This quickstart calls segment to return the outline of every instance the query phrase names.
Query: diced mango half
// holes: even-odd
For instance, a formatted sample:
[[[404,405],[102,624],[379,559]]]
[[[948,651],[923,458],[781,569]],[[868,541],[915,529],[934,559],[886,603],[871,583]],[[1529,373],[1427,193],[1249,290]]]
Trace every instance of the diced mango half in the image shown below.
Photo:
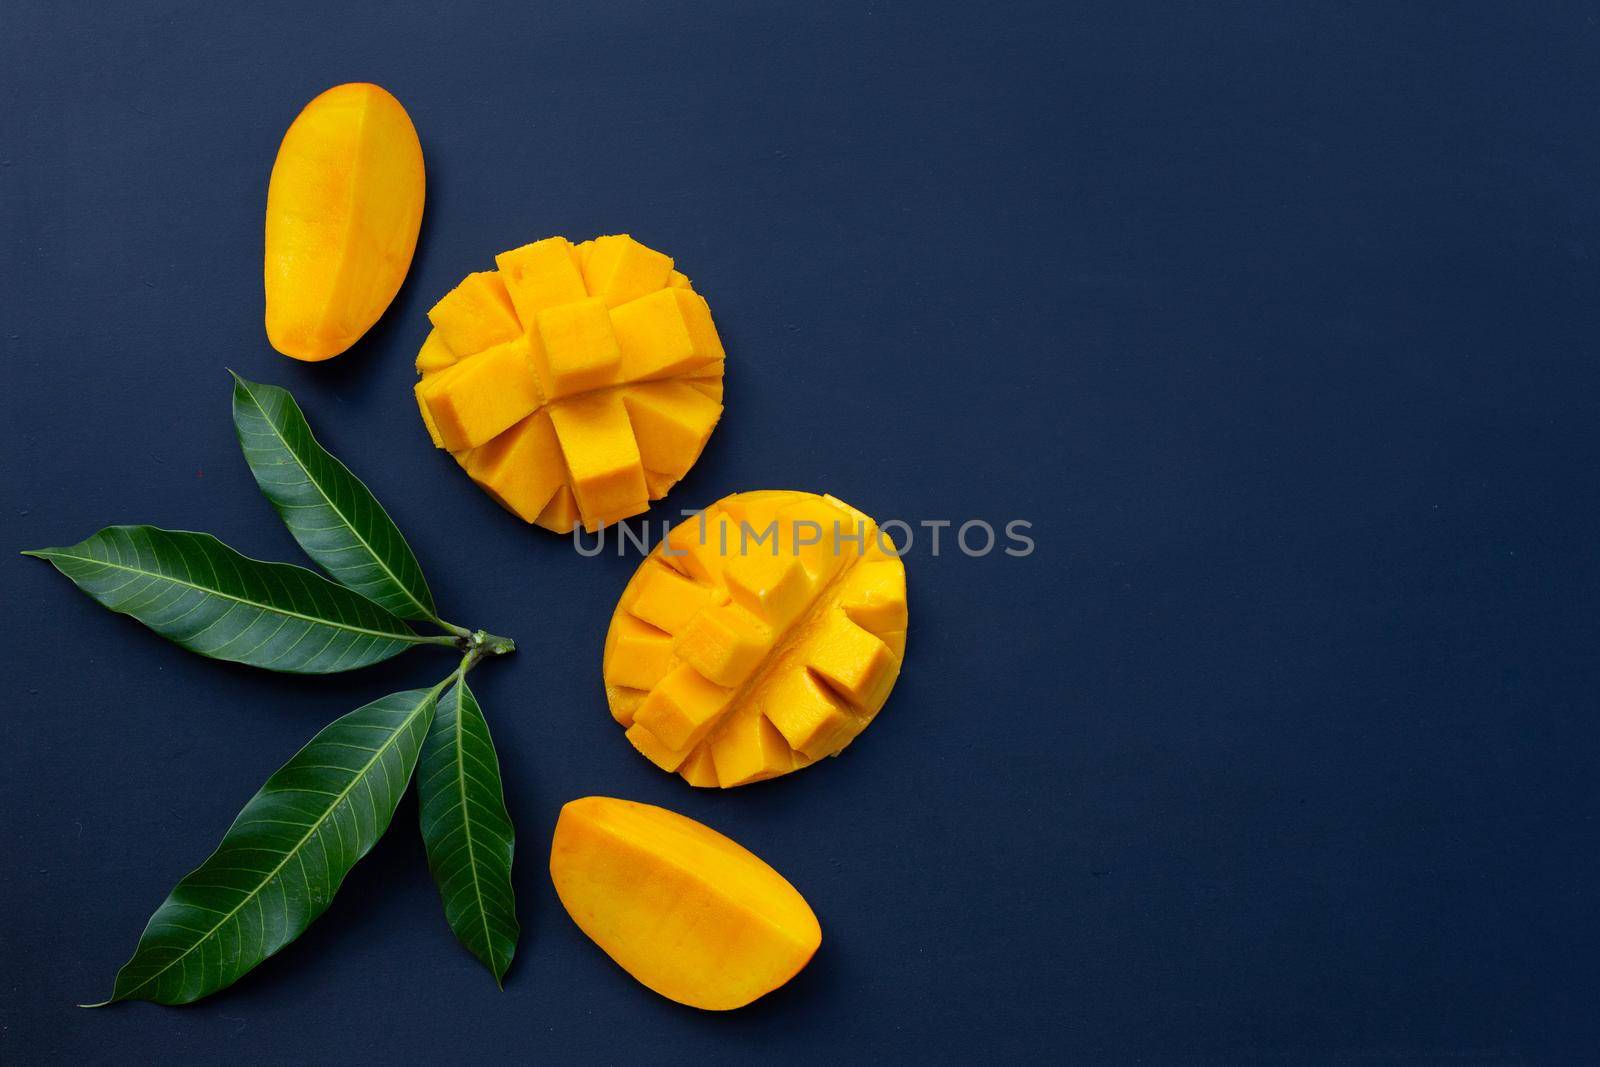
[[[888,699],[904,658],[907,614],[904,566],[895,554],[873,548],[876,526],[871,519],[832,497],[789,491],[762,491],[733,495],[675,526],[643,562],[620,598],[606,641],[602,667],[609,706],[634,747],[664,770],[675,771],[692,785],[733,787],[789,773],[843,749],[871,722]]]
[[[821,931],[816,916],[799,892],[775,870],[737,843],[698,822],[663,808],[608,797],[587,797],[567,803],[561,811],[552,842],[549,870],[559,899],[577,926],[622,968],[645,986],[676,1002],[711,1011],[738,1008],[783,985],[806,965],[820,945]],[[696,753],[693,774],[704,776],[710,755]]]
[[[433,328],[417,357],[419,411],[434,446],[451,451],[486,492],[524,520],[564,534],[580,524],[590,531],[644,511],[688,473],[721,417],[725,353],[706,303],[667,257],[622,234],[574,244],[563,237],[546,238],[499,254],[495,270],[470,274],[428,312]]]
[[[417,241],[425,198],[424,160],[415,128],[401,103],[378,85],[351,82],[322,92],[303,109],[284,135],[272,170],[267,197],[264,259],[265,327],[271,345],[281,353],[300,360],[321,361],[346,350],[374,324],[394,298],[407,273]]]

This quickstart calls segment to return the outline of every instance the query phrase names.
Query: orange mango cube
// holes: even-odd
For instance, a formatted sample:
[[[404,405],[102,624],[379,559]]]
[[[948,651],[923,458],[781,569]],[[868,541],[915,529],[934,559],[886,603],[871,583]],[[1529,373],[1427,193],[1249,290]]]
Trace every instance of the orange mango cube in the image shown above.
[[[712,603],[713,592],[659,562],[646,562],[640,569],[631,585],[625,606],[627,613],[669,634],[675,634],[683,630],[698,611]]]
[[[621,362],[620,351],[604,306],[597,298],[585,298],[546,308],[537,313],[537,338],[546,390],[553,399],[597,388],[614,381]]]
[[[469,476],[505,508],[526,521],[533,522],[565,484],[565,469],[560,460],[555,434],[548,411],[540,410],[467,454],[465,466]]]
[[[649,731],[666,748],[676,751],[686,751],[693,748],[728,705],[733,695],[731,689],[715,684],[691,666],[682,663],[654,686],[634,714],[634,725]]]
[[[682,382],[664,381],[640,384],[621,394],[646,472],[657,472],[672,478],[682,477],[697,460],[721,414],[721,405]]]
[[[504,284],[496,271],[471,273],[455,288],[430,309],[427,315],[443,341],[460,357],[471,355],[520,336],[523,332]]]
[[[453,451],[474,448],[489,441],[536,411],[542,398],[533,375],[526,339],[516,338],[484,351],[419,384],[417,391],[444,448]]]
[[[771,647],[773,632],[750,613],[735,605],[711,605],[697,612],[677,636],[673,644],[674,653],[705,678],[720,686],[737,686],[749,678]]]
[[[686,288],[666,288],[636,299],[611,310],[610,319],[624,363],[626,376],[634,380],[680,375],[724,356],[702,299]]]
[[[584,263],[585,284],[590,294],[602,299],[608,308],[614,308],[654,291],[668,286],[673,268],[672,259],[635,241],[626,235],[596,237]]]
[[[637,446],[620,395],[603,393],[573,399],[549,410],[565,458],[571,487],[586,529],[593,531],[603,524],[643,511],[648,505],[648,492]]]
[[[531,322],[541,310],[584,299],[588,296],[570,243],[563,237],[551,237],[496,255],[495,261],[506,287],[515,313],[520,322]]]

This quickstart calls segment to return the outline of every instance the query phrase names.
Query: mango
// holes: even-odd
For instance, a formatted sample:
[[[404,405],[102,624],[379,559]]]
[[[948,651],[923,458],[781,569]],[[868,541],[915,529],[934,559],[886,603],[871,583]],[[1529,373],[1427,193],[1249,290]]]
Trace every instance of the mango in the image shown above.
[[[549,871],[562,904],[579,928],[629,974],[650,989],[678,1003],[712,1011],[739,1008],[783,985],[807,964],[821,944],[821,929],[815,914],[800,893],[774,869],[739,844],[696,821],[660,807],[594,795],[567,803],[560,813],[552,844]]]
[[[631,744],[651,762],[699,787],[732,787],[783,775],[842,751],[875,719],[900,674],[908,621],[905,570],[891,540],[866,516],[831,496],[791,491],[760,491],[732,495],[674,527],[638,568],[613,613],[602,662],[608,706]]]
[[[428,312],[433,327],[418,354],[416,396],[424,426],[435,446],[448,451],[492,498],[525,521],[565,534],[580,523],[589,531],[645,511],[690,470],[721,416],[725,352],[707,303],[668,257],[624,235],[612,235],[574,245],[563,237],[548,237],[496,255],[496,270],[471,273]]]
[[[265,224],[265,327],[270,343],[279,353],[306,361],[322,361],[345,351],[367,332],[392,302],[408,271],[417,242],[425,195],[424,162],[416,130],[402,105],[381,87],[363,82],[332,87],[311,101],[294,120],[282,140],[270,177]]]

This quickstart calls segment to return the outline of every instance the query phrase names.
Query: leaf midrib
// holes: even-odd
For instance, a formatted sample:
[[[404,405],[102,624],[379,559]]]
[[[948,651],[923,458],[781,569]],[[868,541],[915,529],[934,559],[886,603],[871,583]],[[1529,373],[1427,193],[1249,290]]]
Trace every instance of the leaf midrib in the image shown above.
[[[436,688],[429,691],[392,733],[389,739],[375,750],[373,755],[352,778],[349,784],[337,794],[332,794],[335,798],[312,824],[299,841],[285,852],[284,856],[274,868],[231,909],[191,945],[118,999],[126,999],[147,986],[215,935],[218,930],[261,892],[299,852],[347,798],[357,782],[361,781],[404,732],[440,689]]]
[[[401,634],[388,631],[380,631],[305,614],[255,601],[158,572],[58,550],[49,550],[39,553],[47,558],[56,557],[84,562],[134,574],[155,578],[271,613],[311,623],[344,630],[349,632],[413,643],[423,639],[412,633]]]
[[[242,379],[237,380],[266,423],[305,476],[308,484],[312,485],[329,508],[336,514],[367,553],[411,603],[421,612],[423,617],[432,617],[432,611],[418,600],[412,591],[390,568],[387,563],[373,548],[357,529],[353,521],[338,506],[305,464],[296,449],[292,446],[251,388],[251,384]]]
[[[456,687],[455,757],[463,832],[466,839],[467,857],[478,913],[485,937],[485,950],[489,957],[489,962],[498,983],[500,978],[493,938],[483,898],[471,827],[472,818],[468,806],[464,760],[464,734],[465,678],[461,677]]]

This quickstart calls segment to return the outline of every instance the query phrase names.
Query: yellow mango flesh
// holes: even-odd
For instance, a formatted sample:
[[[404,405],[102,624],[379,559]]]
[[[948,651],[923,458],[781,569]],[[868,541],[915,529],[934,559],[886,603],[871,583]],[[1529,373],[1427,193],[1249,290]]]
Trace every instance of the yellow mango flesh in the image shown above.
[[[663,808],[607,797],[588,797],[565,804],[557,821],[549,867],[559,898],[578,927],[636,980],[673,1001],[702,1009],[725,1010],[741,1007],[784,984],[804,967],[820,945],[821,931],[815,915],[800,893],[769,865],[734,841],[693,820]]]
[[[900,673],[908,618],[904,567],[891,542],[868,517],[832,497],[792,491],[760,491],[733,495],[677,525],[640,565],[613,614],[602,661],[609,708],[631,744],[649,760],[696,786],[732,787],[786,774],[844,749],[878,715]]]
[[[424,162],[417,134],[406,111],[392,95],[374,84],[350,83],[331,88],[311,101],[290,126],[281,143],[270,178],[265,225],[264,281],[266,300],[265,325],[270,343],[281,353],[305,361],[322,361],[348,349],[374,324],[394,298],[409,269],[418,236],[425,195]]]
[[[706,302],[665,256],[621,234],[574,245],[563,237],[546,238],[497,255],[496,270],[471,274],[429,311],[432,330],[417,357],[419,410],[434,446],[450,451],[479,485],[508,510],[529,522],[564,534],[580,523],[590,531],[644,511],[689,471],[721,416],[725,354]]]

